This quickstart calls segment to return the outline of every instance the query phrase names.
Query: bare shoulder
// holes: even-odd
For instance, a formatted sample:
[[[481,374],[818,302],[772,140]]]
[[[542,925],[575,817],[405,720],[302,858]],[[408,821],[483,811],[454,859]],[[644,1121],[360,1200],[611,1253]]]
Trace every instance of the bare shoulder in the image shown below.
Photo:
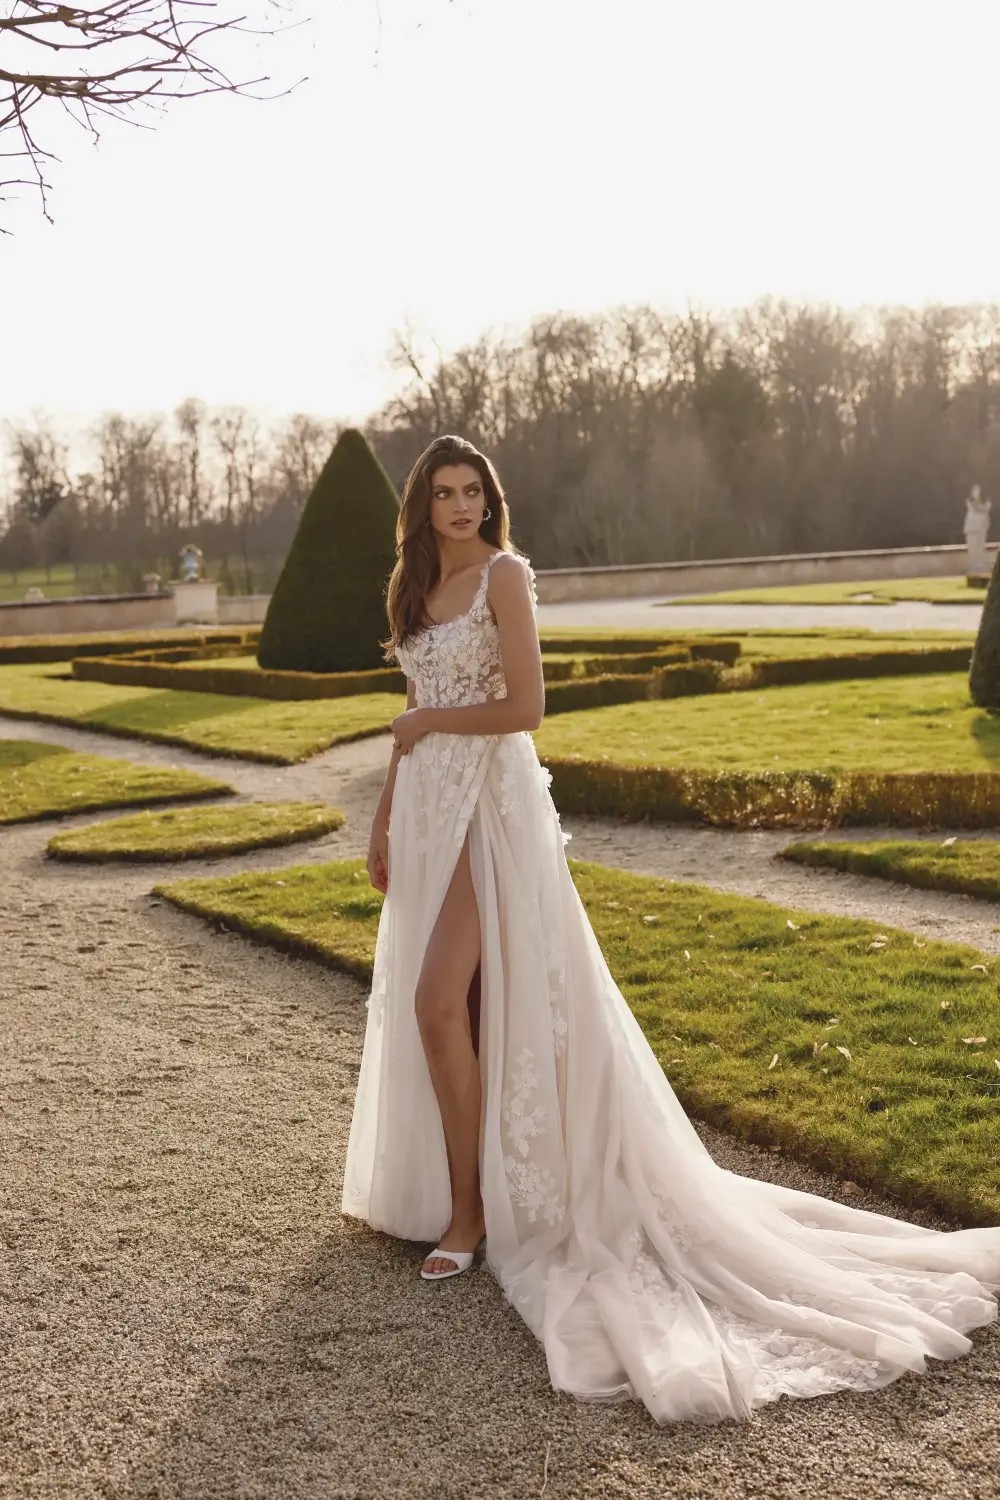
[[[490,582],[499,579],[509,580],[519,576],[523,578],[533,577],[533,572],[528,558],[519,553],[499,549],[490,558]],[[503,586],[509,587],[509,583],[505,582]]]
[[[488,579],[488,598],[491,605],[497,604],[502,609],[520,599],[527,599],[533,609],[535,600],[534,574],[528,559],[519,553],[500,550],[491,557]]]

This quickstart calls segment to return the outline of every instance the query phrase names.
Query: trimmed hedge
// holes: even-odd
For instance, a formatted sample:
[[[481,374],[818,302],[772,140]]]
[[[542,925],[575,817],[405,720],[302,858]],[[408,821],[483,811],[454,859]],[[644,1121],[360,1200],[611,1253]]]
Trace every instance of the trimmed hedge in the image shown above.
[[[213,667],[188,673],[174,665],[149,661],[122,661],[106,658],[77,658],[71,666],[76,679],[124,685],[292,701],[336,698],[372,692],[406,692],[406,680],[402,671],[393,668],[345,673],[318,673],[271,671],[249,671],[243,668]]]
[[[541,630],[539,635],[542,652],[590,653],[596,656],[611,656],[617,654],[632,656],[638,653],[657,653],[675,647],[685,649],[694,660],[715,660],[731,665],[740,655],[742,648],[740,641],[735,639],[710,637],[691,639],[682,636],[632,635],[625,634],[604,637],[597,635],[556,636]]]
[[[76,679],[113,684],[297,701],[334,698],[375,691],[406,691],[406,676],[397,668],[333,674],[236,669],[222,665],[186,672],[167,661],[153,660],[151,652],[126,659],[96,658],[76,659],[71,668]],[[722,666],[716,661],[692,662],[682,659],[686,653],[678,651],[653,654],[645,659],[658,664],[654,670],[635,670],[619,673],[603,672],[587,677],[577,676],[577,663],[544,663],[547,710],[555,713],[652,697],[667,697],[696,692],[719,691]]]
[[[730,686],[756,688],[859,677],[902,675],[906,673],[929,673],[968,669],[972,650],[966,645],[913,647],[896,650],[864,651],[841,654],[821,654],[799,657],[769,657],[739,665]]]
[[[651,698],[663,698],[721,691],[742,691],[817,681],[968,669],[970,648],[965,645],[788,658],[766,658],[728,668],[717,657],[685,661],[686,647],[633,658],[588,658],[581,662],[543,662],[547,712],[565,712]],[[406,677],[397,667],[347,673],[314,673],[283,671],[250,671],[221,664],[193,673],[175,669],[182,661],[233,654],[231,648],[207,645],[137,653],[125,658],[77,657],[71,671],[76,679],[114,684],[295,701],[335,698],[376,691],[406,692]],[[581,670],[600,668],[591,675],[580,675]]]
[[[387,633],[386,588],[397,557],[396,534],[401,504],[392,482],[362,432],[350,426],[342,432],[305,502],[297,529],[269,603],[258,646],[258,664],[267,671],[291,671],[327,674],[378,670],[385,662],[380,640]]]
[[[0,664],[28,664],[34,662],[68,661],[78,657],[132,655],[140,648],[202,648],[220,644],[231,651],[232,646],[253,645],[259,631],[259,626],[250,626],[237,630],[212,632],[172,630],[128,633],[116,633],[112,635],[91,634],[0,638]]]
[[[542,659],[543,669],[546,682],[601,675],[647,673],[663,666],[689,662],[693,659],[691,650],[686,646],[679,645],[644,653],[616,655],[612,654],[602,654],[590,656],[577,656],[573,661],[561,662],[551,659],[543,652]]]
[[[252,655],[254,650],[253,642],[236,642],[228,644],[217,644],[213,643],[203,646],[198,645],[136,651],[118,659],[139,662],[181,663],[193,661],[210,660],[214,658],[230,658],[235,655]],[[235,650],[234,646],[245,646],[245,651]]]
[[[651,698],[656,699],[716,692],[721,689],[723,668],[719,662],[705,661],[669,665],[645,674],[608,674],[545,685],[546,714],[568,712]]]
[[[992,571],[972,655],[969,677],[970,695],[977,706],[993,712],[1000,711],[1000,552],[998,552]]]
[[[670,767],[633,766],[574,758],[545,757],[553,778],[552,794],[561,812],[613,817],[634,821],[703,822],[722,827],[779,827],[792,825],[818,828],[855,825],[972,828],[1000,827],[1000,772],[827,773],[813,772],[740,772]]]

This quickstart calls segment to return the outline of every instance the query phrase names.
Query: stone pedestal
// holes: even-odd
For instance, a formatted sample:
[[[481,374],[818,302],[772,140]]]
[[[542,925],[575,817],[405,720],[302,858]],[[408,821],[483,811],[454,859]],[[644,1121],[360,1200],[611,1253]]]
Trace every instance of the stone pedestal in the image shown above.
[[[214,625],[218,623],[218,584],[214,581],[201,579],[190,581],[173,580],[170,584],[175,606],[177,624],[193,623]]]

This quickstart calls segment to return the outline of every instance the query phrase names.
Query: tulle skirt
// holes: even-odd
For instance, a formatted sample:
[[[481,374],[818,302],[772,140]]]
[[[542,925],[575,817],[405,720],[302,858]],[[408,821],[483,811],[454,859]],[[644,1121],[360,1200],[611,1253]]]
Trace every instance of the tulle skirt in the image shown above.
[[[776,1397],[876,1389],[935,1358],[949,1360],[970,1350],[968,1331],[995,1320],[1000,1282],[1000,1227],[941,1232],[728,1172],[715,1163],[684,1112],[607,965],[569,871],[559,819],[530,734],[476,736],[430,733],[399,761],[390,817],[390,885],[381,910],[360,1072],[345,1165],[342,1210],[389,1234],[434,1245],[450,1219],[451,1195],[444,1133],[414,1014],[414,994],[422,959],[467,834],[481,931],[480,1180],[485,1211],[487,1262],[500,1287],[543,1345],[552,1387],[585,1400],[641,1400],[656,1421],[744,1419]]]

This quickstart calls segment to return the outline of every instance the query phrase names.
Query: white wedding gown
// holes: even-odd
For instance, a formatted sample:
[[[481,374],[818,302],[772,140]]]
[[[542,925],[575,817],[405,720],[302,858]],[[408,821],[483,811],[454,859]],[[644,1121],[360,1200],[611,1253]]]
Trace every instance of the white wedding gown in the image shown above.
[[[399,761],[390,815],[390,885],[381,910],[360,1073],[345,1166],[342,1209],[386,1233],[434,1245],[450,1219],[450,1182],[443,1129],[414,1015],[414,990],[424,952],[467,832],[481,929],[481,1189],[486,1213],[486,1259],[504,1294],[543,1344],[552,1386],[584,1400],[642,1400],[656,1421],[742,1419],[778,1396],[809,1397],[847,1388],[865,1392],[971,1348],[967,1331],[995,1320],[1000,1286],[1000,1227],[938,1232],[802,1192],[742,1177],[717,1166],[691,1125],[608,968],[570,874],[557,813],[529,732],[483,735],[431,732]],[[526,559],[499,551],[489,559],[469,613],[418,633],[397,655],[421,705],[458,706],[505,695],[498,631],[485,599],[489,568],[504,555],[533,575]]]

